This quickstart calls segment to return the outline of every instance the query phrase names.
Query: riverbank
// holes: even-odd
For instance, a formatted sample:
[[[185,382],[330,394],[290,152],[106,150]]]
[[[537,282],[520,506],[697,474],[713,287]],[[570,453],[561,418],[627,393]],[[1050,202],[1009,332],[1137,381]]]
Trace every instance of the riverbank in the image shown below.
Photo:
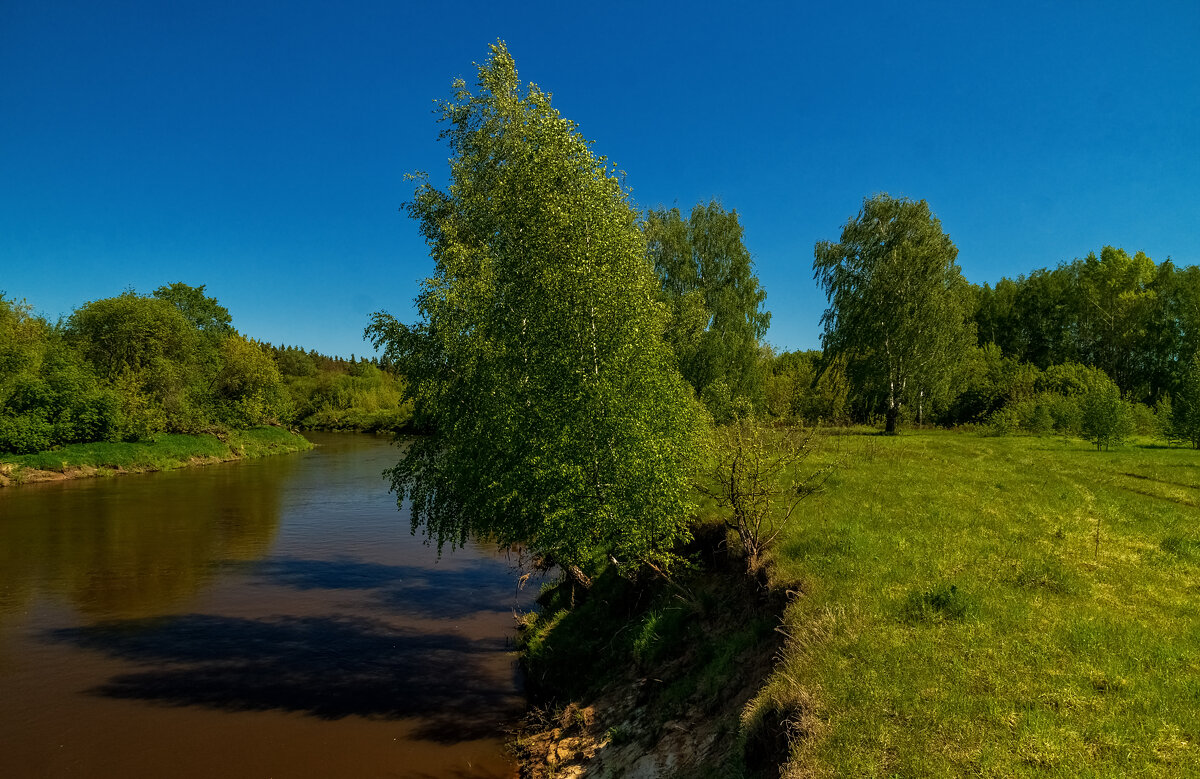
[[[615,609],[612,622],[584,612],[574,622],[545,606],[526,642],[537,660],[540,624],[588,648],[575,667],[611,669],[607,683],[581,689],[566,672],[560,675],[562,691],[543,718],[552,725],[523,739],[546,741],[528,754],[527,776],[600,776],[623,748],[628,776],[762,777],[855,776],[1195,776],[1200,738],[1200,612],[1193,606],[1200,591],[1200,461],[1193,451],[1146,441],[1104,453],[1076,439],[1031,436],[989,437],[950,431],[914,431],[891,437],[861,434],[831,435],[813,464],[840,463],[822,492],[810,498],[769,555],[775,591],[791,591],[778,632],[743,638],[767,657],[698,648],[708,642],[705,616],[663,600]],[[681,769],[660,746],[672,734],[695,763]],[[680,719],[665,719],[653,707],[679,700]],[[721,590],[720,577],[705,573],[712,585],[689,583],[694,591]],[[704,691],[724,696],[726,700],[707,712]],[[663,651],[665,666],[637,661]],[[760,618],[736,604],[747,626]],[[600,603],[622,603],[603,592]]]
[[[50,481],[111,476],[125,473],[152,472],[312,449],[313,445],[302,436],[282,428],[265,426],[237,431],[231,431],[219,438],[213,435],[160,434],[150,441],[134,442],[101,442],[68,445],[55,450],[25,455],[0,455],[0,487]]]
[[[788,596],[785,590],[764,587],[745,573],[742,561],[729,555],[722,528],[704,528],[688,553],[696,567],[677,576],[674,587],[657,578],[629,581],[611,571],[598,578],[592,590],[572,608],[569,583],[546,590],[539,599],[541,610],[524,616],[518,640],[532,709],[513,741],[522,779],[573,779],[586,776],[623,776],[631,779],[676,776],[717,779],[769,776],[787,757],[787,741],[774,732],[768,718],[744,713],[770,673],[782,644],[780,621]]]

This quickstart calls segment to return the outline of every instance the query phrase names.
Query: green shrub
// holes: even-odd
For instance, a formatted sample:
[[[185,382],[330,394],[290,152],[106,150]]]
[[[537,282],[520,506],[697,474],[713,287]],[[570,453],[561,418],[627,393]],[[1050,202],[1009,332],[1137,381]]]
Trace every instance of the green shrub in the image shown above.
[[[1081,431],[1084,438],[1095,444],[1098,450],[1105,450],[1123,443],[1134,431],[1133,415],[1129,403],[1122,398],[1118,387],[1111,381],[1098,383],[1083,396],[1081,403]]]
[[[993,412],[988,419],[984,434],[995,436],[1006,436],[1015,432],[1021,428],[1019,413],[1013,407],[1005,406]]]

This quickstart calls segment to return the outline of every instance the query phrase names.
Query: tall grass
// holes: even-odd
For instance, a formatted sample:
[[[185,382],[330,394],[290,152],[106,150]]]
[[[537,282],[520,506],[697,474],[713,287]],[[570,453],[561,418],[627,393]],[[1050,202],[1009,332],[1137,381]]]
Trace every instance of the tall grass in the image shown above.
[[[791,699],[802,709],[790,770],[796,776],[908,777],[945,776],[1200,776],[1200,459],[1194,451],[1140,445],[1100,453],[1083,441],[1028,437],[991,438],[948,432],[916,432],[894,437],[851,435],[830,437],[823,456],[843,463],[775,548],[776,576],[802,592],[785,615],[790,640],[782,662],[759,698],[759,707]]]

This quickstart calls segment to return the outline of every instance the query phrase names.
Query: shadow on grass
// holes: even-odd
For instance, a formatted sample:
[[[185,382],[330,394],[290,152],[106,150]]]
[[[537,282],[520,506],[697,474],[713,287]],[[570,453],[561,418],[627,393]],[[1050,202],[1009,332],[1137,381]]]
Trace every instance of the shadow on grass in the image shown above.
[[[328,720],[357,715],[372,718],[421,718],[415,737],[448,744],[498,735],[504,722],[520,714],[522,702],[510,672],[496,672],[495,653],[505,651],[504,639],[473,640],[454,634],[430,634],[396,628],[378,620],[340,617],[286,617],[260,620],[194,614],[177,617],[118,621],[54,631],[49,638],[148,666],[145,670],[120,675],[88,692],[109,698],[141,700],[173,706],[199,706],[229,711],[289,710]]]

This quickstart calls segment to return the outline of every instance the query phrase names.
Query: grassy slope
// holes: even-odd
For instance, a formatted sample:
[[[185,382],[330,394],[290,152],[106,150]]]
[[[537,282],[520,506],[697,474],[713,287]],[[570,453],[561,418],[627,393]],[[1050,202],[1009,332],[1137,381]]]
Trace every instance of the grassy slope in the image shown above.
[[[801,582],[803,594],[789,609],[785,622],[794,639],[760,700],[800,702],[805,712],[791,767],[795,775],[886,777],[961,776],[1200,776],[1200,454],[1192,450],[1132,447],[1099,454],[1082,441],[1025,437],[995,438],[943,432],[914,432],[895,437],[848,435],[828,439],[829,454],[844,464],[777,547],[778,577]]]
[[[132,471],[167,470],[189,464],[194,460],[225,460],[309,449],[312,445],[301,436],[280,428],[260,427],[229,433],[225,442],[211,435],[161,434],[152,441],[111,443],[105,442],[69,445],[56,450],[26,455],[0,455],[0,463],[13,465],[12,479],[20,483],[23,469],[61,472],[75,468],[89,468]]]

